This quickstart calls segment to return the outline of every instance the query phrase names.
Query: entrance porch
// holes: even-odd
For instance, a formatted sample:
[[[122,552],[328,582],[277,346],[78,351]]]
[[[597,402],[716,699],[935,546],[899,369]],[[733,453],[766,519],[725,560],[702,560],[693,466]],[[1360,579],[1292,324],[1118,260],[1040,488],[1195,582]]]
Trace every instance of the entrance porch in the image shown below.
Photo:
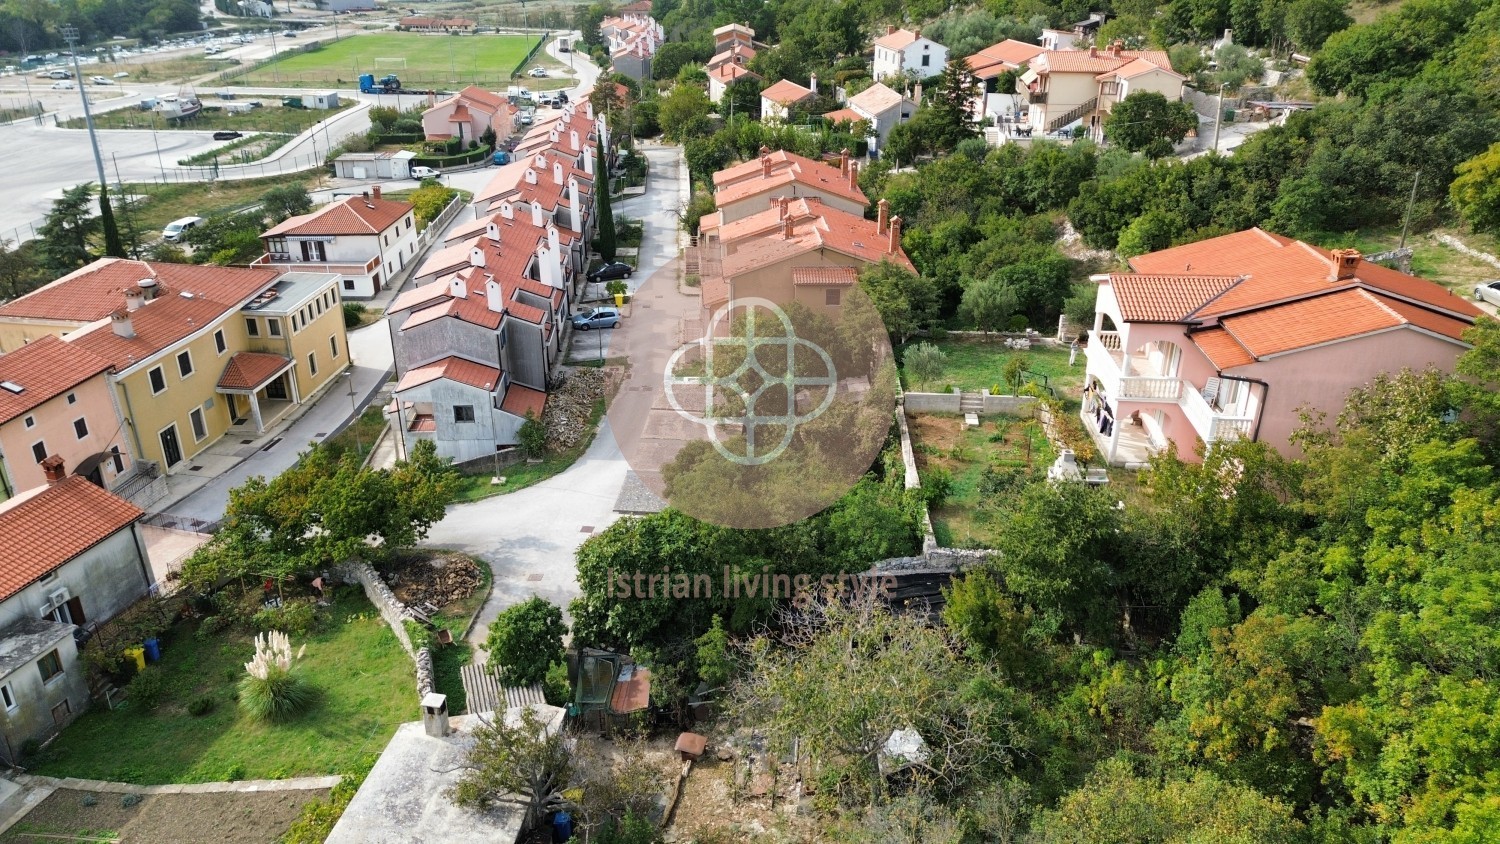
[[[217,386],[217,391],[225,396],[231,420],[230,432],[260,435],[292,411],[301,401],[296,382],[291,370],[296,363],[289,357],[266,353],[243,352],[234,355],[226,366]]]

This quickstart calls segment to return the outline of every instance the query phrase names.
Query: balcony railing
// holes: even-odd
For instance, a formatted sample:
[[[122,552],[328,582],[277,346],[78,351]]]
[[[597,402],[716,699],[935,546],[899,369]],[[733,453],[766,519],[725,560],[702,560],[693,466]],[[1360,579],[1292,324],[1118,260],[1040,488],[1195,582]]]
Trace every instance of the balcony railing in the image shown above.
[[[267,252],[253,261],[250,266],[266,266],[285,265],[288,270],[312,272],[323,272],[342,275],[370,275],[379,269],[381,262],[380,256],[373,257],[362,264],[305,261],[293,255],[285,253],[271,253]]]
[[[1034,92],[1036,91],[1028,93],[1026,101],[1030,104],[1045,104],[1047,101],[1048,95],[1046,91]]]
[[[1185,381],[1174,377],[1130,376],[1120,378],[1116,393],[1119,398],[1131,400],[1178,402],[1185,389]]]
[[[1237,416],[1225,414],[1209,405],[1198,390],[1188,385],[1184,390],[1179,405],[1201,438],[1207,443],[1228,439],[1247,438],[1251,435],[1254,423],[1254,416]]]

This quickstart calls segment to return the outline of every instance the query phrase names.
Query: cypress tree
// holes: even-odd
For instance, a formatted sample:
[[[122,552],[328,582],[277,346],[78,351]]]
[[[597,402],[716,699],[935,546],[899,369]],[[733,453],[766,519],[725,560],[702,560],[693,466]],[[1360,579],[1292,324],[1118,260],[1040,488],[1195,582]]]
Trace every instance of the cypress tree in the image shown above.
[[[596,148],[597,162],[595,170],[595,192],[598,205],[597,250],[605,262],[613,262],[616,257],[616,234],[609,194],[610,190],[610,182],[604,150],[604,146],[601,142]]]

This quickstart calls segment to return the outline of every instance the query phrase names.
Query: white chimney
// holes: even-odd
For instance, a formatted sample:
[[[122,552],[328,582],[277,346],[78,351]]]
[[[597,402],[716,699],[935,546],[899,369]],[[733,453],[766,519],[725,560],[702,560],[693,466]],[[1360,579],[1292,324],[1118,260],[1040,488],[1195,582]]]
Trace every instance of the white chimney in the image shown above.
[[[818,80],[816,75],[814,72],[810,77],[809,89],[815,94],[818,93]]]
[[[501,286],[491,275],[486,283],[485,289],[488,309],[496,313],[503,313],[504,309],[504,304]]]
[[[500,211],[502,217],[509,220],[514,220],[514,207],[508,202],[501,202]]]
[[[553,162],[552,169],[552,173],[555,185],[564,185],[563,168],[561,162]]]
[[[525,172],[525,181],[529,184],[533,185],[538,184],[538,177],[534,168],[528,168]]]
[[[500,241],[500,234],[498,226],[495,222],[491,221],[486,224],[486,238],[492,241]]]
[[[533,226],[540,228],[544,227],[545,223],[541,206],[535,199],[531,201],[532,222]]]
[[[560,253],[560,238],[559,231],[554,223],[547,226],[547,236],[550,249],[555,253]]]
[[[485,266],[485,258],[482,250],[477,246],[471,248],[469,259],[470,266],[475,267],[481,267]]]
[[[594,166],[595,152],[587,150],[580,155],[584,172],[591,176],[594,174]]]
[[[145,301],[150,301],[157,297],[159,290],[159,285],[156,279],[147,277],[139,281],[137,285],[144,297]]]
[[[585,100],[584,103],[585,113],[587,117],[591,121],[595,119],[594,110],[591,100]]]
[[[538,246],[536,254],[539,274],[543,283],[553,287],[562,287],[557,262],[553,253],[546,245]]]
[[[125,305],[127,312],[133,312],[139,309],[142,305],[144,301],[144,292],[140,289],[135,289],[127,288],[124,292]]]
[[[135,333],[133,329],[131,317],[128,311],[115,311],[111,313],[111,325],[115,334],[123,338],[129,339],[135,337]]]
[[[455,298],[466,299],[467,295],[467,286],[464,279],[459,275],[455,275],[450,280],[449,293]]]
[[[581,145],[578,130],[574,129],[570,131],[570,144],[573,151],[581,151]]]
[[[582,233],[582,218],[580,192],[577,178],[570,178],[568,186],[569,190],[570,216],[570,227],[572,231]]]
[[[446,695],[431,692],[424,696],[421,702],[424,731],[428,736],[436,738],[446,738],[450,733],[449,716]]]

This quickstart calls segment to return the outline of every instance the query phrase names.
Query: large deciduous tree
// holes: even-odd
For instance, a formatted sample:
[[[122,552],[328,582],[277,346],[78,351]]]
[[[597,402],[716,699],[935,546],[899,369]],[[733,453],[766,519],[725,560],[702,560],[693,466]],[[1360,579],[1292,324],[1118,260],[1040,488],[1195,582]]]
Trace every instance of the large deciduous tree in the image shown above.
[[[887,331],[898,343],[904,343],[914,333],[935,323],[939,315],[937,290],[931,281],[887,260],[883,260],[879,263],[866,265],[859,271],[859,285],[874,304]]]
[[[485,648],[490,653],[489,664],[498,670],[501,681],[513,686],[524,686],[543,681],[551,664],[563,661],[564,651],[562,640],[568,631],[560,608],[538,596],[534,596],[526,601],[505,609],[490,626]]]
[[[1450,197],[1453,204],[1468,224],[1478,231],[1500,232],[1500,143],[1496,143],[1480,154],[1464,162],[1457,167],[1457,175],[1450,187]]]
[[[1171,145],[1179,142],[1197,126],[1197,118],[1191,107],[1179,101],[1170,101],[1159,92],[1139,91],[1130,94],[1116,106],[1106,119],[1104,130],[1107,140],[1132,152],[1144,151],[1155,158],[1170,152]],[[1162,146],[1164,140],[1167,144],[1164,151]]]

